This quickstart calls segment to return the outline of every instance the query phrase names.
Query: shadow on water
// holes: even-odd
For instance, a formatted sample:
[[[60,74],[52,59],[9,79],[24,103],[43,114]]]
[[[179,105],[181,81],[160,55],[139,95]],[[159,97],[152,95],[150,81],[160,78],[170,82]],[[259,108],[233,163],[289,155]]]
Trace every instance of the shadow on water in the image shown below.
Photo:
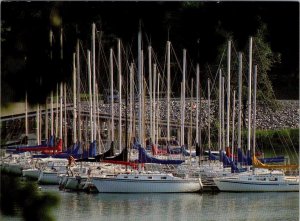
[[[44,193],[39,191],[37,183],[27,181],[23,182],[20,178],[6,175],[2,173],[1,176],[1,214],[9,219],[9,217],[22,217],[26,221],[37,221],[41,220],[46,221],[53,221],[57,219],[51,214],[51,210],[59,205],[59,195],[52,193]]]

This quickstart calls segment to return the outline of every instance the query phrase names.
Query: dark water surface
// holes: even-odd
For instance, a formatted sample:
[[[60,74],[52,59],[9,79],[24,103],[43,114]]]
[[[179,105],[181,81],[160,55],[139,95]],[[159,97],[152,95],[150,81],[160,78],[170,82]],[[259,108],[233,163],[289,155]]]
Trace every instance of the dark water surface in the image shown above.
[[[42,186],[42,191],[49,192],[55,192],[60,196],[61,200],[59,206],[51,212],[56,218],[57,221],[77,221],[82,220],[87,221],[114,220],[119,221],[124,220],[147,220],[151,221],[168,220],[216,220],[229,221],[234,220],[265,221],[269,220],[274,221],[299,221],[299,193],[222,193],[212,194],[208,193],[198,194],[99,194],[93,194],[59,191],[57,186]],[[19,218],[14,218],[6,217],[2,220],[22,220]]]
[[[286,220],[295,221],[299,220],[299,193],[225,193],[211,194],[207,193],[201,194],[99,194],[92,194],[68,192],[59,191],[55,188],[45,187],[43,191],[53,191],[58,192],[61,197],[61,203],[58,209],[54,213],[58,220],[71,220],[75,221],[80,220],[90,221],[109,220],[207,220]]]

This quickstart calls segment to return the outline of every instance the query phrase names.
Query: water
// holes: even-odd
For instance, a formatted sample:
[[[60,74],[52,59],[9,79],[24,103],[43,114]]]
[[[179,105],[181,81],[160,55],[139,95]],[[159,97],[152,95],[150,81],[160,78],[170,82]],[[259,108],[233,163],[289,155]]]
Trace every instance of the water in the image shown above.
[[[277,220],[294,221],[299,220],[299,193],[224,193],[212,194],[208,193],[200,194],[92,194],[69,192],[58,191],[56,187],[45,187],[42,191],[53,191],[58,193],[61,197],[61,204],[53,213],[58,220],[71,220],[75,221],[80,220],[90,221],[109,220],[190,220],[269,220],[273,221]]]
[[[231,221],[254,221],[258,220],[262,221],[275,220],[295,221],[299,221],[299,193],[219,193],[215,194],[207,193],[199,194],[195,193],[191,194],[99,194],[89,194],[82,192],[71,192],[59,191],[57,186],[41,186],[43,192],[56,192],[60,197],[61,201],[58,207],[51,211],[57,221],[82,221],[92,221],[115,220],[119,221],[124,220],[154,221],[163,220],[197,220],[210,221],[214,220]],[[4,220],[21,220],[20,218],[12,217],[4,217]]]

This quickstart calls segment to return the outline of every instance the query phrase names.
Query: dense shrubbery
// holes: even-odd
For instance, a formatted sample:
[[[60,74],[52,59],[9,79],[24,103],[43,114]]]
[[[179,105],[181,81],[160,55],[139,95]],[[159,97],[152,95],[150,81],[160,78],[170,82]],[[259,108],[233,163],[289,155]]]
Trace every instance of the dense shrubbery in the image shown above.
[[[41,220],[46,221],[50,221],[55,220],[49,211],[59,203],[59,199],[55,194],[39,192],[37,184],[32,182],[21,182],[19,178],[6,175],[2,173],[1,176],[1,202],[0,206],[2,214],[8,216],[22,216],[25,221],[37,221]]]

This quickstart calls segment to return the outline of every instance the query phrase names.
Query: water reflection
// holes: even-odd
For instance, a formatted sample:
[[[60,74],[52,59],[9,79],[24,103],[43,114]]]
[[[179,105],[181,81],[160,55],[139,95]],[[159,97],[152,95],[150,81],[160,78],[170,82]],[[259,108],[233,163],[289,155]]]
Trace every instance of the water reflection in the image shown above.
[[[93,194],[66,192],[60,192],[61,198],[61,205],[56,213],[57,220],[83,220],[87,221],[112,220],[152,220],[156,221],[161,220],[243,220],[249,221],[256,220],[291,220],[289,221],[299,220],[299,197],[298,193],[244,193],[194,194]]]

